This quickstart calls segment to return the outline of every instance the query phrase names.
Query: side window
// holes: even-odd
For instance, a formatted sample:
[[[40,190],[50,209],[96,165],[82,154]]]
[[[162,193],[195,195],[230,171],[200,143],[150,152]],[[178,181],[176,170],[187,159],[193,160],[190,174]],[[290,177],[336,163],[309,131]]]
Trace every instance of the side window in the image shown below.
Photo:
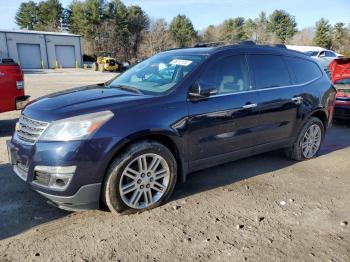
[[[326,57],[336,57],[336,54],[330,51],[326,51],[325,54]]]
[[[294,57],[285,57],[285,60],[290,70],[294,77],[296,84],[302,84],[316,79],[321,77],[322,73],[319,67],[314,62]]]
[[[278,87],[291,85],[291,80],[286,66],[281,56],[275,55],[251,55],[249,60],[252,71],[255,81],[256,89],[262,89]]]
[[[249,90],[250,84],[249,74],[245,57],[244,55],[236,55],[222,58],[216,61],[207,68],[199,81],[203,85],[207,87],[218,88],[218,94],[235,93]]]

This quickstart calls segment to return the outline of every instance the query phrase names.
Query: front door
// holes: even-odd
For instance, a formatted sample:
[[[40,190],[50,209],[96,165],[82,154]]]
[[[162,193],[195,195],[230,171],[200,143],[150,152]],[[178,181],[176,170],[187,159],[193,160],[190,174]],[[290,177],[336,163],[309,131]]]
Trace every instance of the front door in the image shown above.
[[[256,141],[255,135],[253,131],[257,125],[259,100],[257,92],[253,90],[250,80],[249,72],[245,55],[232,55],[218,58],[210,63],[198,81],[201,87],[217,88],[217,94],[203,100],[192,102],[188,101],[189,119],[188,123],[189,147],[189,154],[188,158],[190,162],[208,161],[221,156],[226,156],[235,151],[252,147]]]

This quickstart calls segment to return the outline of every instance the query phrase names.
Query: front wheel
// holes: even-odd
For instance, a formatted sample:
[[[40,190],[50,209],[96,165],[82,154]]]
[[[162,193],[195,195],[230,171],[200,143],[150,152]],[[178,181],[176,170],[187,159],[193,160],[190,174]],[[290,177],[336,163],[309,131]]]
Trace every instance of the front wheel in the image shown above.
[[[158,206],[165,202],[171,194],[176,183],[177,175],[177,166],[175,158],[169,149],[160,143],[151,141],[143,141],[132,145],[121,155],[114,160],[110,167],[105,180],[103,191],[103,199],[108,208],[113,212],[122,212],[128,209],[136,211],[141,211],[153,208]]]
[[[299,134],[297,140],[291,147],[286,149],[286,153],[288,158],[299,161],[304,160],[310,159],[316,156],[319,151],[321,147],[324,136],[324,126],[321,120],[312,116],[307,122]]]

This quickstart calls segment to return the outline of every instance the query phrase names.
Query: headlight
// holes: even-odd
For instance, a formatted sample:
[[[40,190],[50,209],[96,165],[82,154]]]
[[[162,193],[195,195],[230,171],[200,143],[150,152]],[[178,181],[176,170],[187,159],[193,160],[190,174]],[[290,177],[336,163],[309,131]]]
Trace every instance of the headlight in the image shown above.
[[[90,138],[99,128],[114,116],[113,112],[107,111],[83,115],[78,116],[64,119],[52,122],[45,131],[42,135],[39,140],[50,141],[63,141],[82,140]]]

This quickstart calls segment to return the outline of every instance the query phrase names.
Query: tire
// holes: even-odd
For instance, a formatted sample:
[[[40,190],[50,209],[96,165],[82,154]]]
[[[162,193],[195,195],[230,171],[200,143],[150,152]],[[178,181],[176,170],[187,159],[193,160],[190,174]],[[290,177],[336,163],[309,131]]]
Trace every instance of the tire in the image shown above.
[[[105,71],[104,64],[98,64],[98,68],[100,72],[104,72]]]
[[[311,117],[306,123],[299,133],[296,141],[293,145],[286,149],[286,155],[289,159],[299,161],[307,160],[316,157],[321,147],[324,138],[325,130],[323,123],[320,119],[315,117]],[[306,133],[309,132],[317,132],[310,129],[313,128],[319,133],[319,138],[316,139],[316,135],[314,141],[315,143],[311,150],[307,151],[306,146],[302,146],[308,143],[312,144],[312,139],[310,143],[305,141],[309,141],[306,137]],[[310,152],[307,155],[306,152]],[[311,134],[309,133],[309,138]]]
[[[99,70],[98,65],[96,62],[94,63],[93,64],[93,71],[98,71]]]
[[[125,152],[115,158],[108,169],[103,186],[102,199],[111,212],[116,213],[121,213],[125,211],[140,212],[154,208],[159,206],[168,200],[174,189],[177,179],[177,163],[172,153],[166,146],[154,141],[142,141],[131,145],[127,148]],[[152,164],[157,158],[160,159],[158,165],[152,169]],[[141,171],[140,162],[145,168]],[[163,191],[159,185],[159,184],[163,186]],[[124,195],[122,193],[124,187]]]

